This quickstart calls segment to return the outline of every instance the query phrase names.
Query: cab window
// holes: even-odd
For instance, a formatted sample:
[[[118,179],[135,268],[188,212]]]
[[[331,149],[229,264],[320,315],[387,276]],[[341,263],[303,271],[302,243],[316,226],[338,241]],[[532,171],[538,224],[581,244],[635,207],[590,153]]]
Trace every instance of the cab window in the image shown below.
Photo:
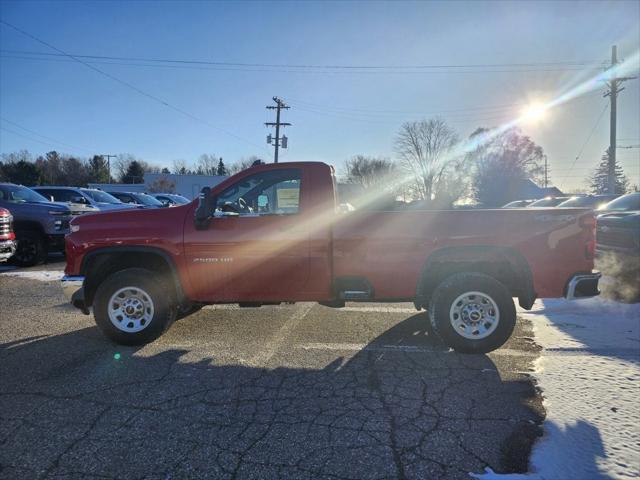
[[[299,209],[301,182],[301,171],[297,169],[274,169],[249,176],[242,179],[227,188],[217,195],[216,206],[216,212],[225,212],[242,216],[277,215],[286,215],[298,213]]]

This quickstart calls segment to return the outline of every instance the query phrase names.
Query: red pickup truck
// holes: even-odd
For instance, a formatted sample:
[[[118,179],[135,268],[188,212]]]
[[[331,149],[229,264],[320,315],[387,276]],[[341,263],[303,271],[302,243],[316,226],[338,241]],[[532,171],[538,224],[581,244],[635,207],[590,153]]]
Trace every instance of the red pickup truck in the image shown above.
[[[92,306],[97,325],[110,339],[123,344],[141,344],[155,340],[177,319],[206,304],[233,303],[249,307],[286,302],[313,301],[338,309],[347,301],[384,302],[413,302],[417,309],[428,309],[431,326],[445,343],[457,351],[479,353],[499,348],[509,337],[517,320],[513,297],[527,310],[537,297],[596,296],[599,273],[592,272],[595,243],[595,221],[591,211],[580,209],[537,209],[434,211],[374,211],[367,209],[344,212],[339,207],[333,168],[323,163],[301,162],[258,165],[236,174],[210,190],[205,188],[197,201],[176,208],[109,212],[80,216],[71,221],[71,232],[66,238],[67,264],[62,286],[74,305],[87,314]]]

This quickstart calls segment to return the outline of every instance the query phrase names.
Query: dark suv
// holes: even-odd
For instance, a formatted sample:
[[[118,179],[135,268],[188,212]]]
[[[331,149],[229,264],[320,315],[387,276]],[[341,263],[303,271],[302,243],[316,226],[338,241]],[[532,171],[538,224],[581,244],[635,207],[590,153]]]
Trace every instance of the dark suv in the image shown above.
[[[598,252],[603,252],[607,251],[632,255],[636,256],[640,255],[640,191],[622,196],[604,206],[598,213],[602,212],[597,219],[597,248]]]
[[[17,249],[13,257],[14,262],[22,266],[30,266],[44,262],[48,251],[64,251],[64,237],[69,231],[69,223],[72,217],[71,211],[67,206],[49,201],[38,193],[24,186],[7,183],[0,183],[0,206],[9,210],[13,216],[15,234],[17,241]]]

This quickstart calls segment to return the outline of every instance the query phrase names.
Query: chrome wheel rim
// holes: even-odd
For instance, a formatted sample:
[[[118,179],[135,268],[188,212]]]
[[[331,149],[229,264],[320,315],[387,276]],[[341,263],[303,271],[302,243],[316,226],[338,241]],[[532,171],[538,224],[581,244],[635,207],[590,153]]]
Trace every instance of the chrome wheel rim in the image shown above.
[[[450,321],[453,328],[458,334],[467,339],[476,340],[480,340],[488,337],[495,331],[499,323],[500,314],[496,302],[488,295],[485,293],[474,291],[464,293],[456,298],[453,302],[450,309]]]
[[[141,331],[149,326],[153,318],[154,312],[154,306],[150,296],[145,291],[138,287],[131,286],[122,288],[116,291],[111,297],[108,304],[108,315],[111,322],[118,330],[128,333],[133,333]]]

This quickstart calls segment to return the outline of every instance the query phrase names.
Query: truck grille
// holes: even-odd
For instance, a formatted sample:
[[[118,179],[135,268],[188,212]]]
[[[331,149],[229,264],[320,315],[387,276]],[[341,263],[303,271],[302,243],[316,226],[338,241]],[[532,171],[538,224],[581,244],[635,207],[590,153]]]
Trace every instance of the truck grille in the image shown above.
[[[633,248],[636,246],[634,240],[632,230],[615,229],[609,228],[605,230],[598,228],[597,233],[597,245],[606,247],[629,248]]]

